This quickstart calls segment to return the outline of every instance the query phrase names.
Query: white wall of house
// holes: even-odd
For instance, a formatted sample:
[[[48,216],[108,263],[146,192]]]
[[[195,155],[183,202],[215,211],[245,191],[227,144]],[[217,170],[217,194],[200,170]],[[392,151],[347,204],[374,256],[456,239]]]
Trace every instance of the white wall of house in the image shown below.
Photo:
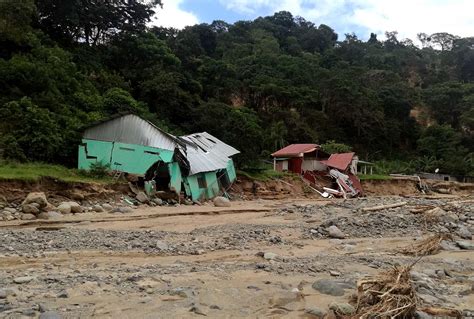
[[[327,169],[327,166],[323,164],[319,161],[315,159],[306,159],[306,157],[303,161],[302,166],[302,170],[305,171],[323,171]]]

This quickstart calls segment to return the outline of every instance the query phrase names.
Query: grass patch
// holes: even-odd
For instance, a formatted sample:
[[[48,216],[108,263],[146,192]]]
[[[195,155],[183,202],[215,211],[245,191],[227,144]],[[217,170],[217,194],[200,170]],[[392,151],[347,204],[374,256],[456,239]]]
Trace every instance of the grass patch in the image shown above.
[[[366,175],[362,174],[357,177],[361,180],[390,180],[392,177],[388,175],[374,174],[368,174]]]
[[[273,179],[281,179],[287,177],[293,178],[295,175],[287,172],[283,172],[275,171],[272,169],[263,169],[257,170],[258,169],[254,170],[238,170],[237,173],[239,175],[244,176],[250,179],[261,181],[265,181]]]
[[[113,181],[112,177],[94,178],[96,177],[87,176],[87,173],[76,169],[70,169],[60,165],[56,165],[40,163],[21,163],[0,161],[0,179],[5,180],[37,181],[42,177],[49,177],[68,182],[86,182],[109,183]]]

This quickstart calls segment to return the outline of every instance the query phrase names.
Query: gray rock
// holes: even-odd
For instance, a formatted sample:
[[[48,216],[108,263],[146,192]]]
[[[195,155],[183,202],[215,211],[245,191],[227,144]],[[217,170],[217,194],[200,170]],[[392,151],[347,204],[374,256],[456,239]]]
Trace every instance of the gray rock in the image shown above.
[[[68,292],[65,290],[63,290],[59,292],[57,296],[59,298],[68,298],[69,296]]]
[[[343,241],[340,239],[331,239],[328,241],[332,244],[338,245],[342,244]]]
[[[104,212],[104,208],[100,205],[94,205],[92,208],[93,211],[96,212]]]
[[[309,318],[322,319],[326,315],[326,311],[316,307],[313,307],[305,309],[305,313],[307,314]]]
[[[125,206],[123,207],[118,207],[114,209],[114,211],[122,213],[128,213],[133,212],[133,209],[131,207]]]
[[[28,283],[36,278],[32,276],[23,276],[21,277],[17,277],[13,279],[13,282],[17,284],[21,284]]]
[[[199,315],[207,316],[207,315],[203,310],[196,306],[194,306],[188,311],[193,312]]]
[[[58,313],[53,311],[47,311],[41,314],[40,313],[39,319],[60,319],[64,318]]]
[[[463,241],[456,241],[456,243],[461,249],[468,250],[474,250],[474,243],[470,241],[465,241],[465,240]]]
[[[32,220],[36,219],[36,216],[32,214],[22,214],[21,219],[24,220]]]
[[[213,202],[214,206],[219,207],[230,207],[231,205],[230,200],[226,198],[221,196],[217,196],[219,197],[214,198]]]
[[[136,198],[139,202],[144,203],[148,203],[149,201],[149,199],[147,195],[142,191],[140,192],[136,195]]]
[[[56,209],[61,213],[64,214],[70,214],[71,212],[71,207],[68,202],[64,202],[59,205],[58,205]]]
[[[152,201],[153,202],[156,204],[161,206],[162,204],[163,206],[163,200],[159,198],[153,198]]]
[[[415,318],[422,319],[431,319],[434,318],[430,315],[424,312],[420,311],[416,311],[415,314]]]
[[[102,204],[102,208],[106,211],[109,212],[107,211],[111,211],[113,210],[113,206],[107,203],[103,203],[105,204]]]
[[[458,247],[451,242],[450,241],[442,240],[440,244],[441,249],[448,251],[457,250],[459,250],[459,247]]]
[[[39,214],[40,211],[38,207],[35,206],[37,205],[28,204],[24,204],[23,206],[22,204],[22,209],[23,213],[28,214],[32,214],[36,215]]]
[[[38,218],[41,219],[55,219],[62,218],[63,216],[63,215],[57,212],[51,211],[49,212],[43,212],[38,215]]]
[[[329,309],[334,311],[335,313],[343,315],[351,315],[355,313],[356,309],[351,305],[347,303],[338,303],[334,302],[329,305]]]
[[[326,279],[322,279],[317,281],[312,284],[312,288],[320,292],[321,293],[334,296],[340,296],[344,295],[345,292],[343,288],[338,282],[331,280]]]
[[[6,299],[8,295],[6,290],[4,289],[0,289],[0,299]]]
[[[16,213],[17,211],[17,209],[9,207],[6,207],[2,210],[12,213]]]
[[[472,235],[468,228],[464,226],[461,225],[458,230],[457,233],[461,238],[465,239],[470,240],[472,239]]]
[[[161,250],[169,250],[170,247],[169,246],[166,242],[159,240],[156,243],[156,248],[160,249]]]
[[[31,194],[30,192],[22,203],[22,206],[29,204],[36,203],[38,204],[40,209],[47,207],[49,204],[46,198],[46,195],[42,192],[32,192]]]
[[[71,202],[67,202],[67,205],[68,203],[71,209],[71,212],[74,214],[79,214],[83,212],[83,209],[81,205],[80,206],[77,202],[69,201]]]
[[[335,238],[341,239],[345,238],[345,236],[344,234],[337,226],[333,225],[329,227],[328,226],[327,230],[330,237]]]
[[[264,253],[263,258],[267,260],[273,260],[277,258],[279,256],[275,253],[269,252],[265,252],[267,253]]]

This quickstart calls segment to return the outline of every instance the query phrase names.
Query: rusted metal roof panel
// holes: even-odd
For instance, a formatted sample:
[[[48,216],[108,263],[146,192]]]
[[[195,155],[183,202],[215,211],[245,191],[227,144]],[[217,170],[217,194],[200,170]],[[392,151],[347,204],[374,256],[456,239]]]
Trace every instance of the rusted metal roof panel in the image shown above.
[[[129,114],[123,116],[111,119],[86,129],[83,136],[86,139],[115,142],[119,142],[129,144],[135,144],[159,148],[161,149],[173,151],[179,142],[177,138],[153,125],[153,124],[133,114]]]
[[[190,166],[190,170],[189,175],[193,175],[202,172],[213,171],[226,168],[231,156],[241,153],[231,146],[221,141],[207,132],[202,132],[179,137],[187,142],[186,149],[186,153]]]
[[[296,156],[300,156],[298,154],[311,152],[320,148],[320,146],[316,144],[291,144],[271,154],[274,157]]]
[[[353,152],[349,153],[341,153],[331,154],[328,160],[324,161],[320,161],[330,167],[335,168],[339,170],[345,171],[351,163],[355,153]]]

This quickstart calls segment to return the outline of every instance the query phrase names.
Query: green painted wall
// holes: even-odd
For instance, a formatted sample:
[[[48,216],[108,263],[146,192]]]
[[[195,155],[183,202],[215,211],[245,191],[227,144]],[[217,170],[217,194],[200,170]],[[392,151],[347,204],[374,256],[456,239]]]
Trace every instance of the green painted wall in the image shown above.
[[[144,175],[150,166],[156,162],[161,161],[168,163],[172,162],[174,152],[146,146],[130,144],[99,141],[83,139],[83,145],[80,145],[79,150],[78,167],[81,169],[89,169],[91,164],[100,161],[111,164],[111,169],[139,175]]]
[[[206,172],[205,175],[206,182],[207,184],[206,195],[208,199],[212,198],[218,195],[219,191],[219,185],[217,181],[217,178],[215,170],[214,172]]]
[[[227,164],[227,168],[226,168],[229,179],[230,183],[231,182],[235,181],[237,177],[234,164],[232,159],[230,159]]]
[[[169,186],[170,190],[174,191],[178,194],[181,192],[182,176],[179,165],[177,162],[173,162],[168,164],[168,168],[170,176],[171,177]]]

